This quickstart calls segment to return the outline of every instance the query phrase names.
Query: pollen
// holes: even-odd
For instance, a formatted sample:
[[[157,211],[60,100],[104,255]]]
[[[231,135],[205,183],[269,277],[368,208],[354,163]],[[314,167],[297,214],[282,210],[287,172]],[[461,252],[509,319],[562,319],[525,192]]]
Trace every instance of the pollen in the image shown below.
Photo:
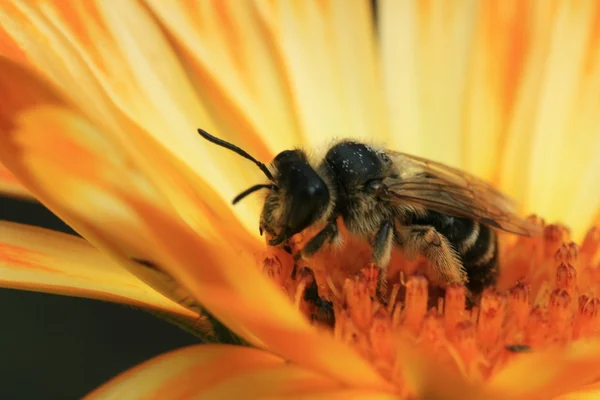
[[[590,230],[581,245],[571,242],[568,228],[558,225],[546,225],[540,237],[521,237],[501,236],[500,275],[495,286],[486,288],[481,294],[472,296],[464,286],[457,284],[441,287],[429,282],[424,274],[423,261],[408,261],[395,252],[388,270],[385,290],[378,292],[379,274],[383,272],[372,264],[364,247],[349,245],[341,249],[322,250],[327,254],[294,264],[293,257],[282,250],[268,247],[262,265],[264,273],[272,279],[316,328],[330,332],[337,339],[353,347],[379,371],[391,380],[401,382],[396,368],[398,353],[396,349],[398,340],[407,340],[436,357],[437,362],[445,364],[471,378],[485,380],[510,360],[527,352],[563,347],[577,339],[593,337],[600,334],[600,228]],[[293,253],[304,243],[301,238],[295,241]],[[539,218],[531,218],[535,223],[544,224]]]

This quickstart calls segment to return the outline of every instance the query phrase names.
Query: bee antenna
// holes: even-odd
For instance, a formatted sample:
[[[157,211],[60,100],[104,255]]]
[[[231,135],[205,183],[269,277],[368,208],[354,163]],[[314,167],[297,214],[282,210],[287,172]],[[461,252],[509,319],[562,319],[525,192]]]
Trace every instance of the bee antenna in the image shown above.
[[[234,205],[247,196],[252,193],[261,189],[265,188],[272,189],[270,190],[275,189],[276,186],[272,184],[257,184],[245,190],[239,194],[233,199],[232,204],[235,204]]]
[[[218,138],[213,136],[204,130],[202,129],[198,129],[198,133],[205,139],[213,143],[230,150],[243,157],[255,163],[267,177],[269,180],[274,181],[274,179],[271,173],[265,164],[257,160],[245,151],[238,147],[230,143]]]

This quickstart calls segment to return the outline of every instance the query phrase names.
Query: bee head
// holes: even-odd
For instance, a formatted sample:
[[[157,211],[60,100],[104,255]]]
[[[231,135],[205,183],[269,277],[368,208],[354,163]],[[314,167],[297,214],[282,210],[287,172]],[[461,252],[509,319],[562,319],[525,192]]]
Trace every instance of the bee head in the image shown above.
[[[297,150],[289,150],[279,153],[271,163],[276,174],[272,174],[268,167],[237,146],[215,137],[200,128],[198,133],[205,139],[222,147],[226,148],[255,163],[271,182],[266,184],[257,184],[244,191],[234,198],[233,204],[235,204],[250,194],[261,189],[269,189],[261,216],[261,235],[263,229],[274,236],[269,242],[270,245],[276,246],[303,230],[319,219],[328,207],[330,199],[330,194],[326,184],[309,163],[304,152]]]
[[[262,223],[266,229],[276,233],[275,237],[269,241],[269,245],[278,245],[297,233],[301,232],[319,219],[329,206],[330,195],[327,185],[315,170],[309,163],[304,152],[300,150],[286,150],[277,155],[272,164],[276,172],[274,181],[276,186],[267,196],[263,210]]]

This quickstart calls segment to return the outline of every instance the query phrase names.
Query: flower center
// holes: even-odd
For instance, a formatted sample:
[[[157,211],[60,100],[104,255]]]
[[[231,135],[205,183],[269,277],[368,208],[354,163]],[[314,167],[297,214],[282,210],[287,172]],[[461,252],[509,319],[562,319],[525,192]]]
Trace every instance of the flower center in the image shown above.
[[[557,225],[544,226],[544,234],[538,238],[501,236],[500,275],[495,286],[489,287],[470,305],[465,287],[457,284],[442,288],[431,285],[421,271],[426,271],[424,259],[406,260],[400,253],[394,254],[388,272],[388,289],[383,297],[375,294],[380,271],[370,262],[369,247],[349,237],[340,249],[324,249],[310,260],[294,263],[292,256],[280,249],[268,248],[262,269],[286,292],[297,307],[319,329],[331,331],[336,338],[352,346],[386,376],[394,380],[394,368],[397,356],[396,341],[399,337],[407,338],[435,356],[438,363],[445,363],[470,376],[484,379],[520,352],[546,349],[553,346],[563,346],[574,340],[596,335],[600,330],[600,228],[590,230],[581,246],[570,241],[568,228]],[[299,234],[292,246],[295,251],[310,236]]]

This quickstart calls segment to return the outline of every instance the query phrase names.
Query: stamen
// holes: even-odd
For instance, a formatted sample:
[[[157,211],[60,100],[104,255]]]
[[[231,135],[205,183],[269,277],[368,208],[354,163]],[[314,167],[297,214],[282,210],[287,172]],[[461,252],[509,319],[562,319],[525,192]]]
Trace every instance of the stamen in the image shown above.
[[[394,334],[393,336],[391,320],[386,311],[381,310],[374,315],[372,324],[369,331],[369,339],[375,358],[382,361],[387,368],[391,368],[394,361],[395,350],[393,342]]]
[[[600,298],[589,298],[585,295],[580,297],[579,304],[578,313],[574,321],[573,336],[574,339],[593,336],[600,330]]]
[[[527,324],[530,307],[529,300],[529,287],[519,283],[510,290],[508,295],[507,318],[504,323],[504,330],[506,338],[506,342],[510,344],[519,343],[524,343],[525,337],[525,331]]]
[[[327,286],[331,292],[334,298],[339,301],[340,300],[342,296],[338,289],[336,288],[334,283],[330,275],[326,275],[325,277],[327,284]]]
[[[504,296],[492,289],[488,289],[483,292],[480,304],[479,319],[477,325],[477,340],[480,348],[489,353],[493,347],[498,345],[498,340],[500,333],[500,328],[504,319],[505,308],[505,300]]]
[[[501,273],[496,287],[486,288],[474,305],[466,303],[470,295],[463,285],[453,284],[441,288],[431,283],[421,274],[427,271],[425,260],[410,261],[394,256],[387,271],[390,292],[378,290],[380,270],[366,259],[364,246],[350,247],[342,253],[327,250],[295,268],[291,255],[269,247],[263,262],[263,272],[287,293],[300,311],[315,325],[329,330],[335,338],[353,347],[385,377],[401,386],[402,373],[398,371],[398,340],[411,341],[423,351],[435,357],[436,362],[453,366],[474,379],[486,379],[508,362],[524,353],[565,346],[574,340],[600,334],[600,229],[595,228],[589,231],[581,246],[571,242],[569,229],[559,225],[545,225],[542,219],[531,218],[544,229],[543,237],[515,237],[500,246]],[[291,242],[295,250],[309,237],[301,234]]]
[[[370,296],[373,297],[376,295],[377,287],[379,279],[379,275],[380,271],[374,264],[370,264],[368,268],[362,269],[361,272],[369,292]]]
[[[465,304],[466,298],[464,285],[455,284],[450,286],[446,289],[445,300],[445,307],[444,312],[445,316],[444,320],[446,333],[450,336],[458,323],[465,320]]]
[[[442,347],[446,345],[446,337],[451,335],[445,334],[443,325],[444,321],[442,317],[437,314],[428,313],[423,323],[423,327],[420,336],[419,341],[427,344],[429,346],[422,346],[425,347],[431,346],[437,350],[441,349]]]
[[[556,278],[556,285],[557,287],[566,291],[570,294],[575,294],[577,285],[577,272],[573,265],[561,262],[557,269]]]
[[[420,330],[422,322],[427,310],[428,298],[428,282],[423,276],[414,276],[409,278],[406,289],[404,316],[403,326],[415,335]]]
[[[526,338],[525,343],[534,348],[544,348],[549,341],[550,334],[549,331],[549,323],[546,311],[540,306],[536,306],[530,313],[528,323],[526,329]]]
[[[372,318],[372,308],[371,289],[367,282],[358,278],[352,279],[347,279],[344,285],[344,295],[346,304],[352,320],[357,327],[363,332],[367,332],[371,326]]]
[[[388,302],[388,307],[387,309],[388,313],[392,313],[394,309],[396,304],[396,300],[400,289],[400,284],[394,284],[392,287],[391,293]]]
[[[571,298],[565,289],[555,289],[550,297],[549,316],[550,330],[555,342],[559,342],[562,344],[566,343],[570,337],[570,333],[567,328],[571,325],[572,319]]]

